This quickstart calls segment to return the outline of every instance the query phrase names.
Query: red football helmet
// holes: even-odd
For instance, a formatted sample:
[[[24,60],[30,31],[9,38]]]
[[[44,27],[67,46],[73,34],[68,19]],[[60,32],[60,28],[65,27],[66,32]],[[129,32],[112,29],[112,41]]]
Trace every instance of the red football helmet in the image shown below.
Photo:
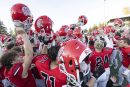
[[[67,25],[63,25],[58,32],[58,35],[61,36],[66,36],[69,28]]]
[[[91,52],[91,50],[84,44],[80,41],[75,39],[72,39],[68,41],[63,43],[59,51],[58,58],[59,68],[61,72],[67,75],[67,79],[68,83],[72,84],[70,85],[76,86],[76,87],[80,85],[80,80],[79,71],[84,73],[87,74],[88,74],[89,71],[90,73],[90,67],[87,66],[90,64],[86,64],[87,68],[88,69],[82,70],[81,70],[83,66],[81,68],[80,66],[82,65],[80,64],[85,65],[81,63],[85,63],[86,62],[82,62],[87,59]]]
[[[53,22],[48,16],[44,15],[42,16],[41,16],[38,18],[37,19],[35,22],[35,26],[34,24],[35,28],[35,29],[38,33],[40,35],[46,37],[44,39],[50,43],[50,45],[53,40],[53,32],[52,28]]]
[[[68,36],[68,29],[69,29],[68,25],[64,25],[59,29],[61,30],[57,31],[57,37],[58,35],[57,40],[60,44],[68,40],[69,39]]]
[[[78,20],[78,24],[79,26],[83,26],[83,25],[87,24],[88,20],[86,16],[84,15],[80,15],[82,16],[79,16]]]
[[[16,3],[18,4],[13,5],[11,9],[11,16],[15,26],[18,27],[22,27],[26,30],[30,29],[31,25],[32,27],[33,18],[31,13],[29,9],[26,5],[20,3]]]
[[[92,35],[95,36],[99,35],[99,31],[96,29],[92,31]]]
[[[77,25],[75,24],[70,24],[70,29],[74,30],[75,29]]]
[[[113,26],[109,25],[104,28],[104,33],[107,34],[111,33],[115,33],[116,30],[115,30]]]
[[[82,31],[80,27],[79,27],[75,28],[75,30],[73,32],[74,37],[78,38],[82,38]]]
[[[37,19],[35,22],[35,29],[38,33],[39,32],[42,30],[46,33],[51,33],[52,29],[53,22],[48,16],[44,15],[42,16],[41,16],[38,18]]]
[[[118,18],[114,20],[114,26],[122,27],[124,24],[123,20]]]

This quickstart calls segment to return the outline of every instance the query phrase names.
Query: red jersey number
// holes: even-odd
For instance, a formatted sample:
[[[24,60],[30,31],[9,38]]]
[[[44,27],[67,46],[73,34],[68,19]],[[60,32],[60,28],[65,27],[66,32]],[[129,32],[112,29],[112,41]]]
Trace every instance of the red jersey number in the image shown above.
[[[51,76],[50,76],[44,72],[41,72],[41,73],[44,78],[45,82],[45,86],[48,87],[47,84],[48,80],[50,82],[51,86],[51,87],[55,87],[55,77]]]

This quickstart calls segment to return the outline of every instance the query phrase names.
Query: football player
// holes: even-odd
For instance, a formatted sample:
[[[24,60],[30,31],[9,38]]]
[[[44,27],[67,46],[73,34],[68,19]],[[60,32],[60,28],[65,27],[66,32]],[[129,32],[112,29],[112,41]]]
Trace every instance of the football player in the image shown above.
[[[129,84],[130,82],[130,72],[129,68],[130,64],[130,39],[128,38],[124,38],[119,42],[116,41],[116,42],[120,48],[120,49],[122,53],[122,64],[120,68],[119,69],[118,75],[119,79],[118,84],[121,85],[122,85],[124,78],[125,77]]]
[[[3,65],[5,68],[4,75],[7,80],[10,81],[13,86],[20,87],[36,87],[36,85],[34,77],[32,75],[31,71],[29,70],[33,57],[33,50],[31,46],[31,44],[29,40],[29,38],[23,28],[22,30],[17,29],[17,33],[19,36],[20,37],[21,37],[24,43],[23,45],[24,47],[24,51],[25,55],[24,58],[20,58],[22,57],[16,52],[17,51],[11,50],[2,55],[1,60],[2,67]]]
[[[91,66],[91,72],[94,74],[96,70],[100,67],[103,67],[105,71],[98,79],[97,77],[97,80],[95,84],[95,87],[97,86],[98,87],[106,87],[106,84],[109,78],[110,72],[109,64],[110,56],[112,52],[113,45],[111,39],[110,41],[106,35],[105,38],[104,38],[107,44],[106,43],[106,47],[104,47],[104,41],[99,39],[94,42],[94,49],[89,59]]]

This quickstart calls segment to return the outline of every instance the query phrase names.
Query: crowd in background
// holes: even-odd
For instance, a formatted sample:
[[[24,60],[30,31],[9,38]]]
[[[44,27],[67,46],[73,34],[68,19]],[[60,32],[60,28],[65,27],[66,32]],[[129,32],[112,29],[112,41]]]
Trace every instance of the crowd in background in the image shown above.
[[[105,24],[92,30],[82,30],[82,26],[86,25],[88,21],[87,17],[84,15],[80,15],[76,23],[73,23],[69,25],[62,25],[60,29],[56,32],[54,32],[53,27],[53,22],[47,15],[43,15],[38,18],[34,21],[30,10],[26,5],[20,3],[14,4],[11,9],[11,15],[15,28],[16,36],[9,36],[5,34],[1,34],[0,37],[1,41],[0,42],[0,87],[130,87],[130,32],[130,28],[124,21],[119,18],[115,19],[112,24]],[[112,70],[117,70],[118,67],[120,67],[116,77],[111,74],[111,69],[112,65],[115,68]],[[34,32],[31,28],[33,24],[35,27]],[[126,84],[123,83],[125,77],[126,81]]]

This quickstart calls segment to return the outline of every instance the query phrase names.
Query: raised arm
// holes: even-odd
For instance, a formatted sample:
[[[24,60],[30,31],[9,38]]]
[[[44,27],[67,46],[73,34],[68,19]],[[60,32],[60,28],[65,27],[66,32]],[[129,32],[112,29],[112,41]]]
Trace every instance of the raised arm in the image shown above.
[[[29,40],[29,38],[25,31],[22,29],[17,31],[18,36],[22,37],[22,39],[24,43],[23,45],[24,49],[25,56],[24,57],[24,61],[22,65],[23,65],[23,67],[22,78],[26,78],[28,75],[28,71],[33,58],[33,51],[32,46]]]

